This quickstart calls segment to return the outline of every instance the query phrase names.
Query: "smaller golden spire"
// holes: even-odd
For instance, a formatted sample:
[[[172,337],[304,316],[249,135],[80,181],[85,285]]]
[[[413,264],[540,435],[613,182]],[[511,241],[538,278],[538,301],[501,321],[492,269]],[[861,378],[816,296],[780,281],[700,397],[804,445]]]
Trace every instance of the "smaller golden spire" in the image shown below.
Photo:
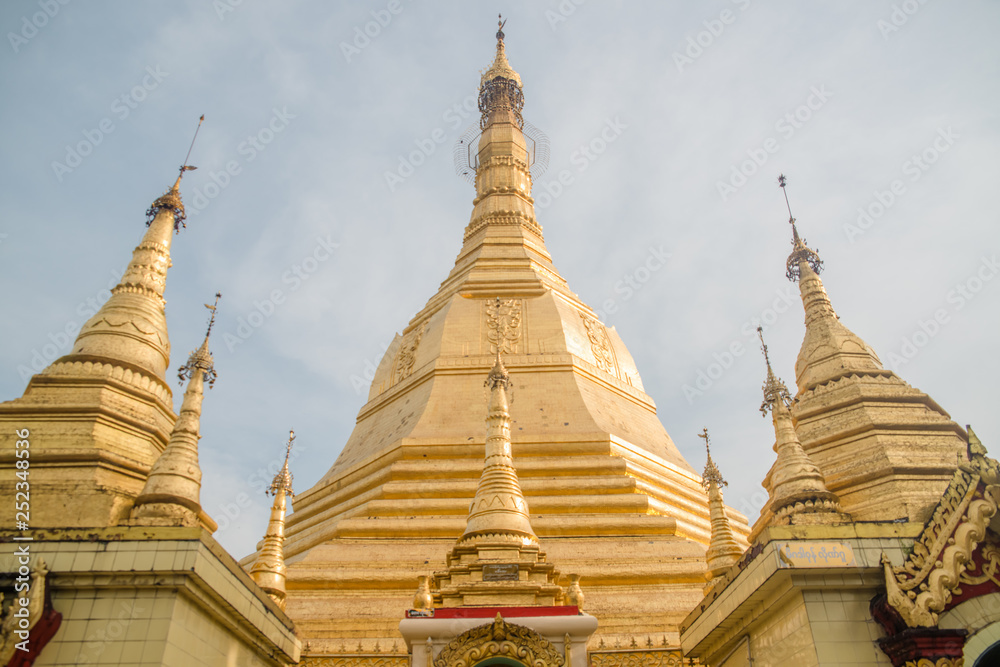
[[[179,174],[173,186],[163,195],[154,201],[147,211],[147,227],[151,225],[159,212],[166,210],[173,214],[175,233],[179,233],[180,227],[185,227],[186,214],[179,191],[181,181],[185,172],[198,169],[196,167],[187,164],[189,158],[198,133],[205,117],[202,113],[188,152],[180,169]]]
[[[256,559],[250,569],[250,573],[255,582],[268,594],[281,609],[285,609],[286,597],[286,568],[283,549],[285,520],[287,499],[295,497],[292,487],[292,475],[289,470],[290,453],[295,437],[294,431],[290,429],[284,463],[265,493],[274,497],[267,529]]]
[[[696,434],[705,441],[707,457],[702,483],[709,497],[709,503],[711,527],[711,540],[705,556],[707,569],[706,578],[712,580],[726,572],[742,556],[743,550],[736,541],[725,508],[721,488],[727,485],[710,453],[710,440],[707,428],[703,428],[702,433]]]
[[[475,496],[470,505],[466,528],[446,559],[448,569],[434,574],[434,601],[444,606],[510,606],[513,600],[519,606],[549,606],[562,603],[566,592],[556,582],[559,576],[552,563],[547,562],[530,523],[527,503],[521,491],[513,459],[507,394],[511,381],[498,349],[495,362],[484,383],[490,392],[484,464]]]
[[[805,451],[794,429],[790,409],[790,401],[787,389],[782,381],[773,374],[761,329],[757,329],[767,366],[768,375],[763,387],[764,401],[760,409],[765,417],[771,411],[776,438],[774,448],[778,458],[768,475],[771,502],[772,524],[796,523],[791,515],[802,514],[826,514],[829,523],[842,521],[839,498],[827,489],[824,476]]]
[[[214,359],[209,349],[209,340],[211,331],[214,324],[218,302],[222,296],[218,291],[215,296],[215,301],[213,305],[205,304],[205,306],[211,313],[204,340],[201,346],[190,354],[187,362],[178,369],[179,384],[183,384],[185,380],[191,378],[196,369],[202,371],[209,387],[213,387],[217,377],[217,373],[214,368]]]
[[[510,387],[510,376],[503,364],[498,348],[495,362],[484,383],[490,392],[484,466],[475,498],[472,503],[466,529],[459,543],[472,539],[477,535],[508,535],[526,543],[538,543],[530,523],[527,503],[521,491],[513,459],[510,432],[511,421],[508,404],[508,391]]]
[[[187,526],[202,525],[212,531],[216,525],[203,513],[200,503],[201,472],[198,457],[198,442],[200,438],[200,419],[204,385],[206,379],[211,388],[217,376],[209,348],[209,339],[217,307],[221,294],[217,293],[215,305],[206,305],[212,312],[204,341],[179,370],[180,381],[189,380],[181,408],[166,447],[153,465],[142,491],[136,499],[130,515],[136,525],[164,525]]]
[[[758,326],[757,330],[763,353],[765,358],[767,370],[767,377],[762,387],[764,398],[760,408],[761,413],[766,416],[769,410],[773,410],[774,406],[779,403],[783,404],[785,408],[789,408],[791,404],[791,400],[789,392],[783,381],[775,376],[769,360],[768,348],[762,336],[762,327]]]
[[[814,273],[818,275],[822,271],[823,263],[817,252],[809,248],[804,239],[800,238],[795,224],[796,220],[792,214],[787,194],[786,186],[787,178],[781,173],[778,178],[778,183],[783,191],[789,215],[789,223],[792,227],[793,236],[792,241],[793,250],[786,263],[786,277],[794,283],[800,279],[802,262],[807,263]]]

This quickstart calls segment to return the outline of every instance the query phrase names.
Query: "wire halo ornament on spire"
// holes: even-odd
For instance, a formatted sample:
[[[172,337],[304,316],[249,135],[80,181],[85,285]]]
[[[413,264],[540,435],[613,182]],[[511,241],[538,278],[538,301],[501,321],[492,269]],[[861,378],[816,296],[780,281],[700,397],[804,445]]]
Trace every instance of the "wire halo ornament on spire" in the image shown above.
[[[218,303],[221,297],[221,293],[216,293],[215,304],[204,304],[211,312],[204,341],[201,347],[191,353],[186,363],[177,370],[180,383],[190,378],[198,370],[204,373],[204,378],[210,388],[212,388],[217,378],[217,373],[214,368],[214,360],[209,349],[209,337],[214,324]]]
[[[473,185],[479,168],[479,161],[477,148],[479,139],[488,125],[490,117],[495,110],[506,109],[512,113],[514,121],[527,143],[528,155],[527,162],[532,179],[539,179],[548,169],[550,150],[549,138],[542,130],[525,121],[521,113],[523,106],[522,82],[519,75],[510,65],[506,58],[503,28],[506,22],[500,16],[498,22],[496,58],[489,68],[482,73],[478,104],[481,115],[480,121],[471,125],[464,130],[453,146],[453,161],[456,173]]]
[[[168,210],[173,214],[175,232],[179,233],[181,227],[185,227],[186,213],[180,195],[179,186],[185,172],[198,169],[197,167],[186,164],[189,158],[202,123],[205,117],[202,113],[188,152],[180,169],[178,178],[173,186],[163,195],[155,200],[146,213],[147,217],[146,226],[151,225],[157,214],[162,210]]]
[[[787,177],[781,173],[778,178],[778,183],[783,192],[789,214],[789,223],[792,227],[793,236],[792,240],[793,250],[786,262],[786,277],[793,282],[797,282],[800,277],[800,263],[805,260],[816,274],[822,271],[823,263],[818,254],[807,246],[805,239],[800,238],[795,224],[796,220],[791,212],[786,187]]]
[[[294,430],[289,430],[289,438],[286,445],[286,453],[283,465],[272,481],[269,487],[265,490],[265,494],[275,496],[278,492],[283,490],[289,498],[293,498],[294,494],[292,485],[293,477],[288,465],[291,451],[295,437]]]
[[[757,330],[766,363],[767,371],[767,377],[762,387],[764,398],[760,408],[763,416],[767,416],[769,409],[772,413],[776,406],[779,402],[787,408],[791,406],[791,398],[788,389],[781,379],[774,374],[770,364],[767,345],[765,344],[762,333],[762,328],[758,325]]]
[[[707,491],[711,483],[715,483],[720,488],[729,485],[723,478],[720,471],[711,456],[710,449],[710,440],[707,428],[703,428],[703,432],[696,435],[703,439],[705,443],[707,457],[706,464],[702,478],[702,485]]]

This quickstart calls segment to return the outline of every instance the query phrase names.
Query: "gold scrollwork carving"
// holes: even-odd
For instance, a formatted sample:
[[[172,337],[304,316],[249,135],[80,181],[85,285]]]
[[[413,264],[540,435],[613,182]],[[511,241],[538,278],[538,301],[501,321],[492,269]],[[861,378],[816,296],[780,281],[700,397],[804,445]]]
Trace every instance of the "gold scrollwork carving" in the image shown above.
[[[499,613],[492,623],[475,627],[463,633],[450,642],[438,655],[434,662],[434,667],[469,667],[491,657],[509,657],[531,667],[560,667],[565,664],[564,656],[545,638],[529,628],[505,622]]]
[[[303,657],[299,663],[299,667],[409,667],[409,656],[388,656],[384,655],[364,655],[321,657]]]
[[[414,369],[416,353],[427,326],[426,320],[416,329],[407,334],[402,343],[398,352],[394,369],[396,382],[401,382],[411,375]]]
[[[580,313],[586,329],[588,337],[595,360],[596,365],[603,370],[613,375],[617,375],[617,366],[613,350],[604,325],[583,313]]]
[[[590,656],[592,667],[680,667],[683,663],[682,655],[678,651],[664,650],[629,650],[617,652],[593,652]]]
[[[904,667],[964,667],[964,657],[951,658],[943,657],[935,662],[933,659],[921,658],[915,661],[908,661],[904,663]]]
[[[889,603],[900,615],[909,627],[932,627],[965,578],[970,583],[981,583],[995,577],[1000,557],[992,545],[985,547],[983,555],[986,560],[981,572],[966,574],[967,564],[972,562],[972,555],[985,537],[988,523],[998,510],[997,498],[1000,494],[1000,487],[989,482],[996,479],[997,462],[987,457],[977,438],[970,431],[970,462],[957,470],[935,511],[915,543],[912,552],[901,567],[892,567],[884,553],[882,559]]]
[[[520,299],[509,299],[503,300],[498,298],[486,301],[487,339],[491,346],[490,353],[495,354],[498,350],[502,354],[516,354],[518,351],[517,347],[521,337],[522,303]]]

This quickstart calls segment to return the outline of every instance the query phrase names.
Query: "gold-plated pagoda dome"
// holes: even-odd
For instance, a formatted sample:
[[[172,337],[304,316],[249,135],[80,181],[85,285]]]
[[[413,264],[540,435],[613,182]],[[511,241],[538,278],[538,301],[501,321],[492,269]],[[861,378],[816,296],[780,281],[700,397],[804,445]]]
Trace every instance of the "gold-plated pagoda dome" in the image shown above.
[[[290,431],[283,465],[272,481],[266,492],[274,497],[267,530],[254,562],[249,571],[254,580],[275,602],[283,610],[286,602],[286,567],[284,559],[284,533],[287,499],[294,497],[292,482],[293,477],[289,469],[289,456],[295,437],[294,431]]]

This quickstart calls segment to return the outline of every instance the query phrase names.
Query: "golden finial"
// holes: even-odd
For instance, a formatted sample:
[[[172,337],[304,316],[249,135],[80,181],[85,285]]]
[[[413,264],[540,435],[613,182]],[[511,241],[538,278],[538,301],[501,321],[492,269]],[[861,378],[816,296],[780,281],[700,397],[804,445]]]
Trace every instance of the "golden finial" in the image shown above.
[[[291,451],[295,437],[294,431],[290,429],[288,440],[286,446],[286,453],[283,465],[273,480],[266,493],[273,496],[277,494],[279,490],[284,490],[288,497],[294,497],[294,493],[292,488],[293,476],[289,469],[288,465]]]
[[[502,42],[505,36],[503,32],[503,28],[506,22],[502,18],[502,14],[498,14],[498,31],[496,35],[498,42]]]
[[[209,349],[209,337],[214,324],[218,303],[222,295],[217,291],[214,305],[204,304],[211,312],[204,341],[201,347],[191,353],[186,363],[177,370],[180,383],[190,378],[197,368],[204,373],[204,378],[211,389],[217,378],[217,373],[214,368],[214,360]]]
[[[783,192],[789,214],[789,223],[792,227],[793,236],[792,240],[793,250],[786,263],[786,277],[793,282],[799,281],[800,273],[800,262],[805,261],[809,264],[813,271],[818,274],[822,271],[823,263],[817,252],[807,247],[805,239],[800,238],[796,226],[796,220],[792,214],[786,189],[787,177],[781,173],[778,178],[778,183]]]
[[[186,164],[189,158],[202,123],[205,117],[202,113],[187,154],[181,167],[177,179],[172,187],[163,195],[157,199],[147,211],[147,227],[151,224],[157,214],[162,210],[170,210],[174,217],[174,224],[175,232],[179,233],[180,228],[185,227],[186,213],[179,192],[179,186],[185,172],[197,169],[197,167]]]
[[[479,98],[479,109],[481,113],[480,129],[485,131],[490,115],[496,111],[507,111],[512,114],[519,129],[524,127],[522,112],[524,101],[520,76],[510,65],[506,57],[503,28],[506,22],[500,16],[498,22],[497,43],[495,60],[487,70],[482,74]]]
[[[707,428],[703,428],[703,432],[696,435],[705,441],[707,458],[703,476],[703,484],[706,490],[713,481],[719,487],[723,487],[728,485],[726,481],[722,478],[721,473],[711,456],[710,449],[710,440]]]
[[[767,370],[767,376],[762,388],[764,396],[764,400],[760,408],[763,415],[766,416],[769,409],[773,410],[780,401],[787,409],[790,405],[791,401],[787,387],[773,372],[769,359],[768,349],[762,334],[762,327],[758,326],[757,330],[762,349],[765,359]]]

